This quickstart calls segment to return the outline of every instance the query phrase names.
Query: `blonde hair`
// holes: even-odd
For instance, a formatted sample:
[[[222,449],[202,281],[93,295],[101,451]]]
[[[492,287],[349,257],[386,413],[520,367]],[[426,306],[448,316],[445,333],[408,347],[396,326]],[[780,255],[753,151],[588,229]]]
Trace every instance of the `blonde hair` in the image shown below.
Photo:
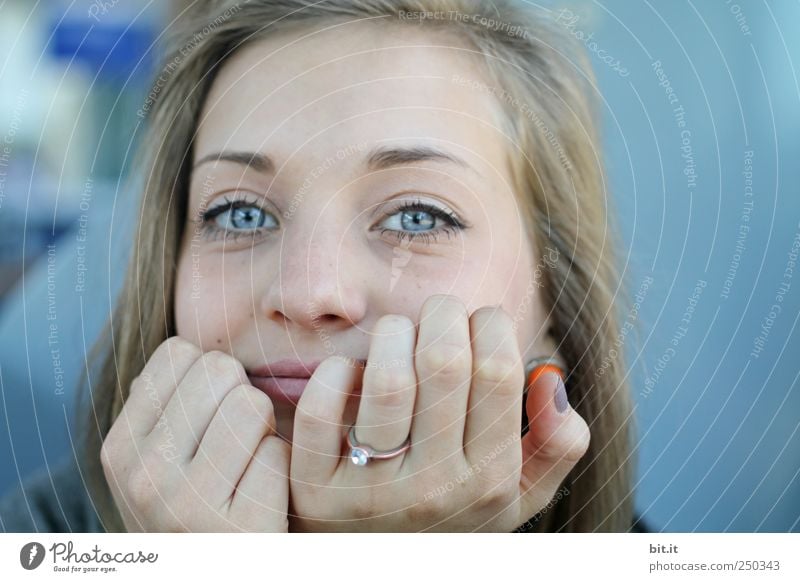
[[[457,34],[471,46],[493,85],[504,90],[493,90],[505,111],[505,131],[513,147],[509,161],[517,194],[535,246],[556,255],[543,275],[545,309],[550,312],[551,332],[568,367],[567,390],[572,405],[591,427],[590,450],[569,474],[553,501],[519,531],[629,531],[632,522],[630,401],[621,354],[615,352],[620,284],[603,169],[594,121],[594,82],[587,61],[568,34],[547,13],[512,1],[442,0],[338,0],[313,3],[301,0],[251,0],[247,2],[209,2],[179,15],[164,67],[141,110],[149,121],[143,165],[148,170],[134,250],[121,295],[105,333],[92,352],[102,362],[86,430],[86,464],[92,495],[107,531],[125,531],[99,463],[100,446],[128,396],[129,386],[159,344],[175,333],[173,310],[175,274],[186,211],[192,142],[203,103],[216,73],[236,49],[276,32],[332,21],[379,20],[394,26],[412,25]]]

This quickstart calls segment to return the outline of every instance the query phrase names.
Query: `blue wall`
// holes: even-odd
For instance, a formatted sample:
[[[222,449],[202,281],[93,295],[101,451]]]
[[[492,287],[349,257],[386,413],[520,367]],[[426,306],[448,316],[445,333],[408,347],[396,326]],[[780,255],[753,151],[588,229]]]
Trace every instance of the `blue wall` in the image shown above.
[[[800,6],[797,2],[646,1],[614,0],[606,2],[570,2],[561,24],[588,40],[604,101],[603,122],[611,201],[618,211],[629,293],[640,298],[641,308],[626,315],[639,332],[624,335],[639,434],[636,506],[652,529],[667,531],[800,531],[800,407],[798,318],[800,314],[800,265],[791,263],[790,252],[800,244],[800,77],[798,73]],[[47,320],[47,258],[25,274],[26,283],[7,299],[0,317],[0,422],[0,492],[36,468],[71,451],[70,415],[75,411],[71,395],[55,393]],[[93,287],[85,294],[75,293],[75,231],[65,234],[58,245],[54,284],[57,288],[63,370],[68,383],[84,366],[85,349],[99,329],[119,288],[126,249],[122,236],[110,243],[112,210],[116,235],[130,227],[129,195],[110,183],[104,193],[98,182],[90,212]],[[60,213],[80,214],[79,208],[61,208]]]
[[[594,55],[599,84],[606,101],[604,117],[610,184],[624,236],[628,286],[633,295],[646,286],[638,318],[639,337],[625,337],[640,437],[637,506],[653,529],[668,531],[800,531],[800,408],[799,359],[800,267],[796,254],[800,241],[800,41],[795,33],[800,20],[800,4],[787,2],[613,2],[574,4],[571,10],[581,18],[571,28],[593,33],[600,56],[614,55],[631,72],[625,77]]]

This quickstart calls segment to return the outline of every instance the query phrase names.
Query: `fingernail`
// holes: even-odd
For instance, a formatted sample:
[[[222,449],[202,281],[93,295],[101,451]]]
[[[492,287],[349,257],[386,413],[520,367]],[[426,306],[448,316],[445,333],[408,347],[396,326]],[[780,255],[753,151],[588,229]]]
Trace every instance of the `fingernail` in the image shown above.
[[[559,376],[557,386],[554,393],[554,401],[556,409],[559,413],[563,414],[570,407],[566,392],[565,386],[563,380]]]

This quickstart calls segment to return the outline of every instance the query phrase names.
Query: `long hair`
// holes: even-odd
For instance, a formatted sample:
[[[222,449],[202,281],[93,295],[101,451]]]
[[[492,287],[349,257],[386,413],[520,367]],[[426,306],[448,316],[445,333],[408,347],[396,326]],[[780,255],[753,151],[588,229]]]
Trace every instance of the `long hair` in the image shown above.
[[[85,466],[91,493],[106,531],[125,531],[107,484],[99,460],[102,443],[126,400],[130,385],[159,344],[175,333],[174,306],[175,273],[186,216],[192,145],[204,101],[216,74],[229,56],[241,47],[287,29],[298,30],[320,24],[371,19],[381,26],[412,26],[457,35],[471,47],[502,106],[514,188],[533,245],[549,252],[549,268],[542,273],[543,299],[552,324],[550,331],[569,370],[565,381],[570,402],[591,428],[591,442],[587,453],[571,471],[554,501],[526,524],[526,531],[629,531],[632,521],[631,408],[622,354],[615,351],[621,289],[615,235],[596,128],[595,82],[584,53],[550,13],[508,0],[338,0],[315,2],[300,0],[254,0],[239,2],[210,0],[196,3],[176,18],[164,65],[139,113],[149,122],[142,163],[145,178],[134,248],[122,292],[103,337],[92,351],[100,366],[86,425]],[[408,15],[423,13],[440,17],[408,19]]]

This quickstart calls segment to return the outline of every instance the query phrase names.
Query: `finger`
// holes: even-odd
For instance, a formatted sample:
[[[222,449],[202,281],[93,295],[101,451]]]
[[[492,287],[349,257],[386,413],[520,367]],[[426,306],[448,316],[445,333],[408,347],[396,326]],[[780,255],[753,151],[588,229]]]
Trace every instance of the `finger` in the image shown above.
[[[291,471],[293,480],[310,483],[327,482],[341,462],[344,429],[342,420],[349,395],[353,392],[361,389],[363,367],[361,363],[339,356],[331,356],[320,363],[309,380],[298,403],[294,418],[291,453]]]
[[[569,404],[563,382],[559,375],[553,372],[548,372],[541,375],[528,390],[526,410],[531,426],[522,440],[522,476],[520,484],[521,506],[525,516],[530,517],[539,511],[554,495],[569,472],[588,450],[591,436],[589,428],[585,421]]]
[[[204,434],[197,451],[188,468],[189,479],[195,486],[199,495],[215,508],[230,500],[237,485],[263,438],[275,430],[273,406],[269,397],[259,390],[250,385],[239,385],[230,391],[222,402]]]
[[[524,369],[511,317],[501,307],[485,307],[474,312],[470,320],[473,356],[472,379],[464,440],[465,455],[471,463],[490,457],[497,471],[504,471],[505,467],[498,457],[498,447],[507,453],[502,457],[514,460],[518,471],[519,461],[519,439],[522,411],[522,397],[525,380]]]
[[[167,404],[161,420],[153,431],[148,435],[147,440],[169,443],[171,455],[175,458],[186,463],[192,459],[204,434],[223,399],[235,387],[241,384],[250,384],[242,364],[230,355],[220,351],[212,351],[204,354],[191,366],[178,386]]]
[[[399,315],[387,315],[380,318],[375,325],[367,362],[364,372],[363,385],[356,422],[355,436],[358,441],[381,451],[390,450],[403,444],[410,434],[417,382],[413,362],[414,347],[416,339],[416,329],[414,323],[407,317]],[[380,461],[385,466],[403,460],[401,456]]]
[[[419,334],[415,357],[415,366],[419,385],[412,429],[413,452],[428,460],[441,459],[463,449],[465,421],[472,368],[472,355],[470,343],[469,316],[466,307],[460,299],[451,295],[434,295],[425,302],[420,313]]]
[[[202,354],[199,347],[175,335],[161,343],[148,360],[139,376],[132,382],[129,395],[120,414],[123,421],[122,427],[129,433],[131,442],[142,438],[152,431],[159,419],[176,388],[191,367]]]
[[[255,531],[284,532],[288,531],[289,480],[290,458],[291,454],[290,445],[273,431],[262,439],[237,487],[231,502],[231,516],[247,531]]]

